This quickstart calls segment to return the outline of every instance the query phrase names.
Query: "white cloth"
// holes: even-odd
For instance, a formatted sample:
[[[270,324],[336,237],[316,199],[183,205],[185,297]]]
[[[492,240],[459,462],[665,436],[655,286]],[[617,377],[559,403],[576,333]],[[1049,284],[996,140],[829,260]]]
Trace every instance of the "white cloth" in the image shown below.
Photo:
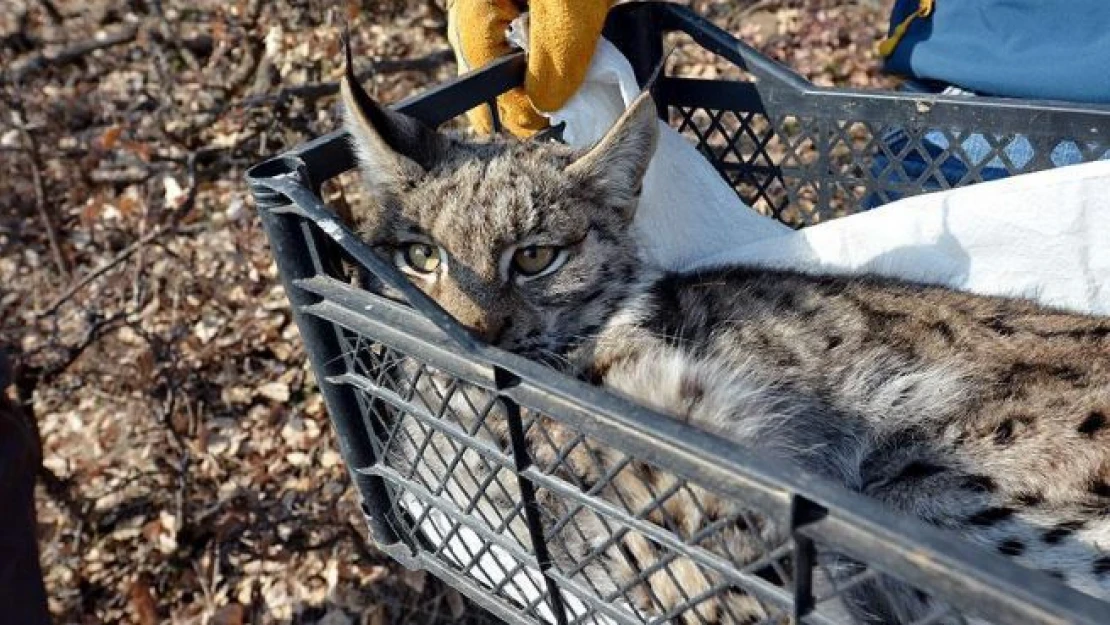
[[[650,260],[666,268],[686,269],[738,262],[824,273],[874,273],[984,294],[1029,297],[1048,305],[1096,314],[1110,314],[1110,162],[1098,162],[1055,169],[897,201],[875,210],[793,231],[745,206],[715,170],[677,131],[662,123],[659,145],[646,177],[635,227]],[[587,147],[599,140],[640,91],[628,61],[608,40],[600,40],[582,88],[562,108],[549,116],[554,125],[565,121],[564,140],[572,146]],[[510,36],[525,48],[524,31],[517,26]]]
[[[825,273],[870,273],[940,285],[981,294],[1026,297],[1054,307],[1110,316],[1110,160],[1060,168],[897,201],[874,210],[831,221],[782,236],[753,243],[703,259],[702,265],[746,263]]]

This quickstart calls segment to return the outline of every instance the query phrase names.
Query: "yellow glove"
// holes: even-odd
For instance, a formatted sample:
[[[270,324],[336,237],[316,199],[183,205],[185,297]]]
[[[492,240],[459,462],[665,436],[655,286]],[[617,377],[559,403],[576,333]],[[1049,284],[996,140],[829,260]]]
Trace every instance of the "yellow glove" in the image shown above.
[[[512,90],[498,98],[498,113],[504,127],[518,137],[528,137],[547,126],[547,121],[538,111],[552,112],[559,109],[581,85],[604,24],[606,13],[615,0],[530,0],[529,44],[530,50],[524,88]],[[448,36],[456,55],[460,74],[475,69],[511,51],[504,32],[521,11],[513,0],[448,0]],[[488,107],[482,106],[467,113],[477,131],[488,133],[493,129]]]

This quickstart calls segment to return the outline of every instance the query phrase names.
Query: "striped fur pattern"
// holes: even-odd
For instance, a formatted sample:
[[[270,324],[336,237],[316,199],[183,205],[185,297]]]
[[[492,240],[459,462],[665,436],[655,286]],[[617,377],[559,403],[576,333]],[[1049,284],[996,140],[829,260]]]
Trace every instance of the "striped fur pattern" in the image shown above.
[[[541,361],[734,442],[740,455],[748,445],[910,514],[1097,597],[1110,599],[1110,320],[1054,311],[1024,301],[987,297],[872,277],[832,277],[741,266],[672,274],[644,264],[629,233],[641,178],[653,151],[656,128],[653,103],[644,95],[598,145],[583,154],[555,144],[468,141],[435,133],[409,119],[376,106],[349,77],[342,86],[349,128],[373,200],[349,217],[363,238],[389,258],[412,239],[429,243],[442,255],[435,272],[413,276],[413,281],[465,325],[493,344]],[[592,562],[577,574],[595,578],[602,594],[621,590],[630,608],[657,617],[683,604],[697,606],[671,616],[675,623],[751,623],[775,616],[766,605],[734,589],[711,594],[721,580],[683,557],[657,568],[667,550],[633,530],[614,543],[600,520],[550,496],[542,499],[552,517],[575,516],[575,531],[561,530],[557,558],[563,567]],[[692,486],[646,517],[687,537],[723,519],[733,519],[709,547],[744,565],[784,538],[782,523]],[[633,510],[649,510],[654,496],[674,485],[675,478],[637,461],[617,470],[621,454],[586,442],[558,463],[567,479]],[[864,585],[840,607],[862,622],[906,622],[930,612],[933,602],[921,593],[894,584],[883,593]],[[558,270],[531,280],[506,271],[507,255],[529,245],[552,246],[567,253]],[[554,467],[557,459],[548,439],[563,443],[577,439],[565,426],[542,418],[528,433],[538,465]],[[510,474],[483,505],[487,513],[512,509],[519,497]],[[473,493],[494,470],[475,454],[465,460],[473,477],[456,477],[459,491]],[[508,433],[495,415],[479,435],[507,449]],[[456,389],[452,399],[463,416],[477,389]],[[422,382],[446,392],[448,384],[432,375]],[[519,519],[512,534],[527,545]],[[832,570],[852,570],[848,561]]]

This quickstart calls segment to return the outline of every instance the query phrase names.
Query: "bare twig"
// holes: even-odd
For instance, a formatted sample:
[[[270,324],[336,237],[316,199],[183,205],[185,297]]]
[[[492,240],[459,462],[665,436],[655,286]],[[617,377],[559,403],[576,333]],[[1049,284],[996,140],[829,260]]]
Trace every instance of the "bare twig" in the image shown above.
[[[89,178],[92,182],[100,184],[110,184],[125,185],[138,184],[144,182],[156,173],[152,168],[147,167],[129,166],[131,167],[108,169],[96,169],[88,173]]]
[[[41,53],[13,66],[12,72],[16,82],[37,71],[54,66],[62,66],[76,62],[92,52],[132,42],[136,39],[140,26],[132,24],[102,38],[86,40],[60,50],[52,54]]]
[[[41,436],[38,430],[38,422],[34,415],[32,398],[35,388],[52,382],[63,373],[93,344],[108,332],[118,326],[124,315],[120,314],[109,318],[99,320],[90,325],[81,341],[74,345],[66,347],[60,359],[47,366],[32,366],[22,363],[14,370],[0,351],[0,367],[2,371],[0,383],[0,409],[5,409],[3,404],[9,401],[5,390],[9,383],[13,383],[16,396],[6,409],[21,413],[34,431],[34,436],[41,449]],[[48,496],[64,508],[78,523],[78,533],[83,532],[89,509],[89,502],[74,493],[71,482],[59,476],[41,462],[42,454],[40,448],[37,472],[38,478]]]
[[[192,71],[200,72],[200,65],[192,51],[183,44],[165,14],[160,0],[149,0],[151,12],[157,17],[161,24],[161,33],[173,46],[181,57],[189,66]]]
[[[380,556],[371,550],[367,545],[366,540],[357,528],[349,521],[346,521],[346,528],[350,541],[363,560],[369,562],[375,561]]]
[[[17,99],[13,105],[15,111],[18,115],[17,127],[27,151],[32,171],[32,183],[35,193],[36,207],[47,235],[54,262],[59,272],[64,278],[68,278],[70,274],[69,268],[61,248],[57,229],[47,207],[45,184],[42,175],[43,166],[37,141],[32,133],[28,131],[26,124],[27,120],[21,101]]]
[[[37,315],[41,318],[52,314],[75,294],[95,280],[132,256],[137,250],[159,237],[174,229],[175,224],[165,224],[153,230],[125,247],[114,257],[93,270],[69,287],[46,308]]]
[[[261,41],[248,33],[241,45],[243,52],[243,58],[231,72],[226,81],[226,89],[233,94],[243,87],[255,74],[263,55],[263,45]]]
[[[70,274],[69,267],[61,248],[57,229],[49,213],[46,203],[46,193],[41,170],[41,165],[37,145],[33,143],[30,133],[23,131],[25,140],[31,142],[30,150],[32,169],[32,178],[36,199],[36,208],[41,218],[48,237],[52,255],[57,268],[61,275],[68,278]]]
[[[358,81],[364,81],[373,76],[409,71],[431,72],[452,61],[454,57],[450,49],[442,49],[420,57],[408,59],[386,59],[372,62],[371,67],[357,73]],[[275,93],[256,96],[245,99],[241,105],[248,108],[270,104],[292,98],[312,100],[333,95],[339,92],[339,81],[312,83],[283,87]]]
[[[61,24],[64,20],[64,19],[61,13],[51,0],[38,0],[38,1],[50,19],[54,24]]]
[[[121,313],[107,318],[97,320],[90,325],[81,341],[75,345],[67,347],[61,359],[48,367],[35,370],[35,385],[50,384],[63,373],[91,346],[102,337],[122,324],[125,315]]]
[[[38,313],[38,317],[42,318],[52,314],[75,294],[101,276],[129,258],[138,250],[155,239],[175,230],[181,218],[190,211],[195,202],[198,189],[196,177],[196,158],[195,153],[188,158],[188,166],[190,183],[185,196],[171,216],[168,222],[156,228],[128,245],[115,256],[90,272],[68,288],[60,295],[45,309]]]
[[[768,11],[777,8],[783,4],[783,0],[759,0],[742,9],[739,13],[738,17],[742,19],[763,11]]]

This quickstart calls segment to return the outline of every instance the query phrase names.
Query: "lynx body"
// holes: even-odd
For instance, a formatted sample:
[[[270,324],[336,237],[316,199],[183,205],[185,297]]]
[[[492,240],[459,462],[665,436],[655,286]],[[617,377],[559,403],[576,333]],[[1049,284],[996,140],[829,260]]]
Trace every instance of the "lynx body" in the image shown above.
[[[654,106],[646,95],[636,102],[598,145],[582,154],[555,144],[467,141],[437,133],[374,103],[349,76],[342,85],[347,124],[372,201],[349,216],[358,232],[461,323],[492,344],[543,362],[736,443],[738,455],[752,447],[857,491],[1101,598],[1110,598],[1110,320],[1052,311],[1025,301],[986,297],[871,277],[832,277],[746,267],[725,267],[693,273],[668,273],[644,264],[629,233],[642,177],[652,154],[657,130]],[[682,558],[659,571],[660,546],[632,532],[607,547],[599,522],[582,517],[556,557],[572,563],[591,556],[610,582],[601,592],[622,593],[640,612],[659,616],[718,585],[718,580]],[[693,488],[647,516],[687,536],[734,513],[740,505]],[[882,593],[863,587],[843,608],[865,622],[907,622],[934,609],[931,598],[909,589]],[[753,623],[775,615],[739,590],[714,594],[673,619],[682,623]],[[598,495],[621,498],[630,509],[646,509],[676,478],[635,463],[621,470]],[[777,544],[786,529],[757,517],[716,535],[719,551],[742,565],[761,557],[760,545]],[[577,483],[595,484],[618,455],[583,444],[561,464]],[[456,479],[455,489],[479,488],[491,469],[475,456],[466,460],[477,477]],[[542,420],[548,440],[569,440],[575,435],[558,422]],[[481,435],[507,448],[508,433],[492,418]],[[536,426],[528,434],[539,462],[555,460],[539,440]],[[515,494],[503,486],[488,505],[512,507]],[[556,519],[566,503],[546,499]]]

